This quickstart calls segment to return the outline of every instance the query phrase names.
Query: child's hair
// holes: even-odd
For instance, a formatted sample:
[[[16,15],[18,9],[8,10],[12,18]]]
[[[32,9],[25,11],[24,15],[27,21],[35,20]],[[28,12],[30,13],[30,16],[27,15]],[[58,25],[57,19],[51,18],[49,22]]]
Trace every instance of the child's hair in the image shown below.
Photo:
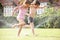
[[[31,4],[31,2],[30,1],[26,1],[25,4]]]
[[[31,3],[35,0],[26,0],[31,2]]]
[[[40,3],[41,2],[37,1],[36,0],[35,5],[40,5]]]
[[[20,1],[17,3],[20,4]]]
[[[24,0],[22,0],[17,3],[19,4],[23,4],[24,2]]]

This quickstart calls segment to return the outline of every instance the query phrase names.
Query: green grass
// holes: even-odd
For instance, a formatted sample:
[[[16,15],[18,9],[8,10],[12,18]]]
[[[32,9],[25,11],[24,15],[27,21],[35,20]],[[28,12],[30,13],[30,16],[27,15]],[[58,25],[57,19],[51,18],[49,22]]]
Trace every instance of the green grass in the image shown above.
[[[18,38],[17,34],[18,30],[17,28],[13,29],[9,28],[8,29],[4,28],[6,29],[2,28],[4,29],[0,29],[0,40],[60,40],[60,29],[35,29],[35,32],[37,36],[33,36],[31,30],[29,29],[23,29],[20,36]]]

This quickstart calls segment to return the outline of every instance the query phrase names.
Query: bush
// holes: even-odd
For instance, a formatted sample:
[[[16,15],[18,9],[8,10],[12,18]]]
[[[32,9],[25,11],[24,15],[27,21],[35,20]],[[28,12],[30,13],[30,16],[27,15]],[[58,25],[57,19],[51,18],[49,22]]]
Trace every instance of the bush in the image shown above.
[[[53,7],[45,9],[45,13],[42,14],[38,17],[41,19],[36,18],[38,23],[39,21],[37,20],[43,20],[45,21],[42,21],[38,27],[42,27],[41,26],[45,28],[60,28],[60,20],[59,22],[60,18],[60,9],[56,9]],[[46,18],[47,19],[45,19],[45,18]],[[43,22],[44,22],[44,23],[43,24]],[[41,25],[41,23],[42,23],[42,24]]]

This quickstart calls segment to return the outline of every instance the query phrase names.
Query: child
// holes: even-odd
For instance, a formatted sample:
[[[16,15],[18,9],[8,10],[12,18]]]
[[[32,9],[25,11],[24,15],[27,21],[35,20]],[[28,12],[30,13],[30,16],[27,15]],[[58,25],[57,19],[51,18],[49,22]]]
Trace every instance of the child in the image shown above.
[[[12,15],[14,15],[14,12],[18,9],[19,9],[19,13],[17,17],[17,20],[20,22],[17,24],[13,25],[13,27],[19,26],[18,37],[21,32],[22,28],[25,24],[26,24],[24,20],[25,20],[25,15],[28,15],[27,12],[28,7],[30,6],[30,2],[26,1],[25,1],[23,5],[19,6],[17,6],[14,10]]]
[[[32,30],[33,36],[35,34],[34,29],[34,18],[36,14],[37,9],[38,9],[40,4],[39,1],[35,1],[37,0],[33,1],[30,7],[30,13],[29,20],[30,26]]]

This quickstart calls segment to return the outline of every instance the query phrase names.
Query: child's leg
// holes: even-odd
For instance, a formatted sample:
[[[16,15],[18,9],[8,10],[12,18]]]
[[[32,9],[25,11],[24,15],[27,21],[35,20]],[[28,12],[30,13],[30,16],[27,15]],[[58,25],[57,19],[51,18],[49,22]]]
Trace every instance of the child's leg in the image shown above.
[[[14,28],[19,25],[17,24],[15,24],[11,27]]]
[[[22,28],[25,24],[25,22],[22,22],[17,25],[19,26],[18,37],[20,35]]]
[[[34,31],[34,19],[31,17],[29,17],[30,25],[33,35],[35,34]]]
[[[19,27],[18,36],[19,36],[21,32],[22,28],[22,26]]]
[[[34,29],[34,23],[30,23],[30,25],[33,35],[35,34]]]
[[[29,28],[31,26],[27,24],[22,27],[26,28]]]

